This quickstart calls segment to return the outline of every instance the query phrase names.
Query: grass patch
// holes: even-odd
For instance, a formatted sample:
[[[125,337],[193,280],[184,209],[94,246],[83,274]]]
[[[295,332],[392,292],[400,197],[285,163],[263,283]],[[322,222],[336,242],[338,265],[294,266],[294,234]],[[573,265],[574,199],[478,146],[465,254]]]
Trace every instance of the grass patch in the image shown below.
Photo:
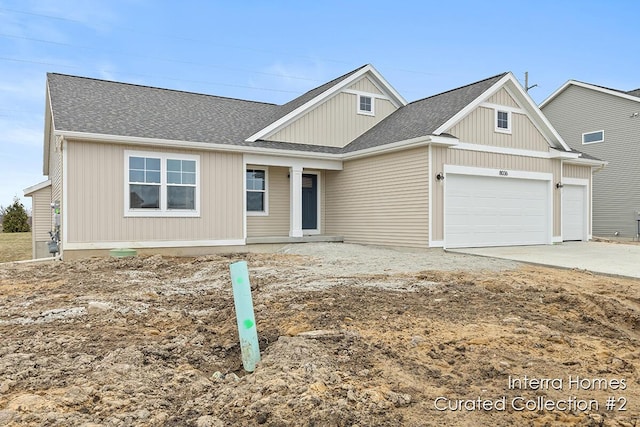
[[[0,232],[0,263],[5,262],[24,260],[32,259],[32,232],[14,233],[4,233]]]

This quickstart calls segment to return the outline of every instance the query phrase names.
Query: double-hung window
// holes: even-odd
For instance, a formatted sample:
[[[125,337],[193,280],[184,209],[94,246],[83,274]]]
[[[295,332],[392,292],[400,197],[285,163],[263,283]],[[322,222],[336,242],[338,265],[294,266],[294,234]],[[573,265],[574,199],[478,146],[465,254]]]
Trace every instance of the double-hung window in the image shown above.
[[[252,215],[268,215],[267,190],[267,169],[248,168],[246,171],[246,206],[247,214]]]
[[[199,156],[178,154],[126,151],[125,156],[125,216],[163,216],[168,217],[199,216]]]

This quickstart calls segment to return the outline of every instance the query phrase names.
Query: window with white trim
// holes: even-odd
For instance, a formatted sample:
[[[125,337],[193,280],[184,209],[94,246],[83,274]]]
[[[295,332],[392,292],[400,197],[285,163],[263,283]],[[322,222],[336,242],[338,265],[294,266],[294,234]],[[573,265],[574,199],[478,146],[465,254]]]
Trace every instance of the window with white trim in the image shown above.
[[[358,113],[370,115],[374,115],[374,99],[372,96],[364,95],[358,95]]]
[[[170,217],[199,216],[199,183],[198,174],[200,157],[196,155],[125,151],[125,216],[165,216]]]
[[[495,130],[498,132],[511,133],[511,112],[509,111],[496,109],[495,118],[496,116]]]
[[[588,144],[595,143],[604,142],[604,129],[599,131],[584,133],[582,135],[582,144]]]
[[[268,214],[267,201],[267,169],[249,168],[246,171],[246,206],[247,214],[252,215],[264,215]]]

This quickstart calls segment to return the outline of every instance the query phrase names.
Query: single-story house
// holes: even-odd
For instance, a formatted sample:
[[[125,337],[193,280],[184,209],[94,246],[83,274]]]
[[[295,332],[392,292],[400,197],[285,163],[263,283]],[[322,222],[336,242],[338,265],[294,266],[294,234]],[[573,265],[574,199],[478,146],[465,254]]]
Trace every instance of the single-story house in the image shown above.
[[[617,236],[628,239],[638,238],[640,234],[640,148],[640,89],[624,91],[573,80],[569,80],[548,97],[540,106],[543,112],[570,147],[608,162],[607,166],[602,172],[595,175],[593,183],[593,235],[607,237]]]
[[[49,180],[26,191],[33,197],[48,201],[49,211],[34,209],[36,227],[52,227],[52,204],[59,208],[60,248],[63,258],[100,254],[114,248],[135,248],[142,252],[198,254],[221,250],[245,250],[252,245],[324,240],[418,248],[548,244],[569,240],[588,240],[591,235],[591,173],[604,164],[570,149],[511,73],[504,73],[409,104],[372,65],[365,65],[322,85],[285,104],[279,105],[58,74],[47,75],[44,150],[44,174]],[[37,230],[34,239],[44,236]]]

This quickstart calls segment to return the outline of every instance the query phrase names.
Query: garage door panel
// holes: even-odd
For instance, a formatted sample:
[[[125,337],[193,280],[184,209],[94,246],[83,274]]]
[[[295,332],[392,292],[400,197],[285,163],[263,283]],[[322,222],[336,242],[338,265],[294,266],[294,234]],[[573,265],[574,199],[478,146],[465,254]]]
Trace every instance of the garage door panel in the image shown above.
[[[445,194],[445,247],[461,247],[542,244],[550,243],[550,208],[549,185],[548,181],[478,176],[460,175],[448,173]]]

